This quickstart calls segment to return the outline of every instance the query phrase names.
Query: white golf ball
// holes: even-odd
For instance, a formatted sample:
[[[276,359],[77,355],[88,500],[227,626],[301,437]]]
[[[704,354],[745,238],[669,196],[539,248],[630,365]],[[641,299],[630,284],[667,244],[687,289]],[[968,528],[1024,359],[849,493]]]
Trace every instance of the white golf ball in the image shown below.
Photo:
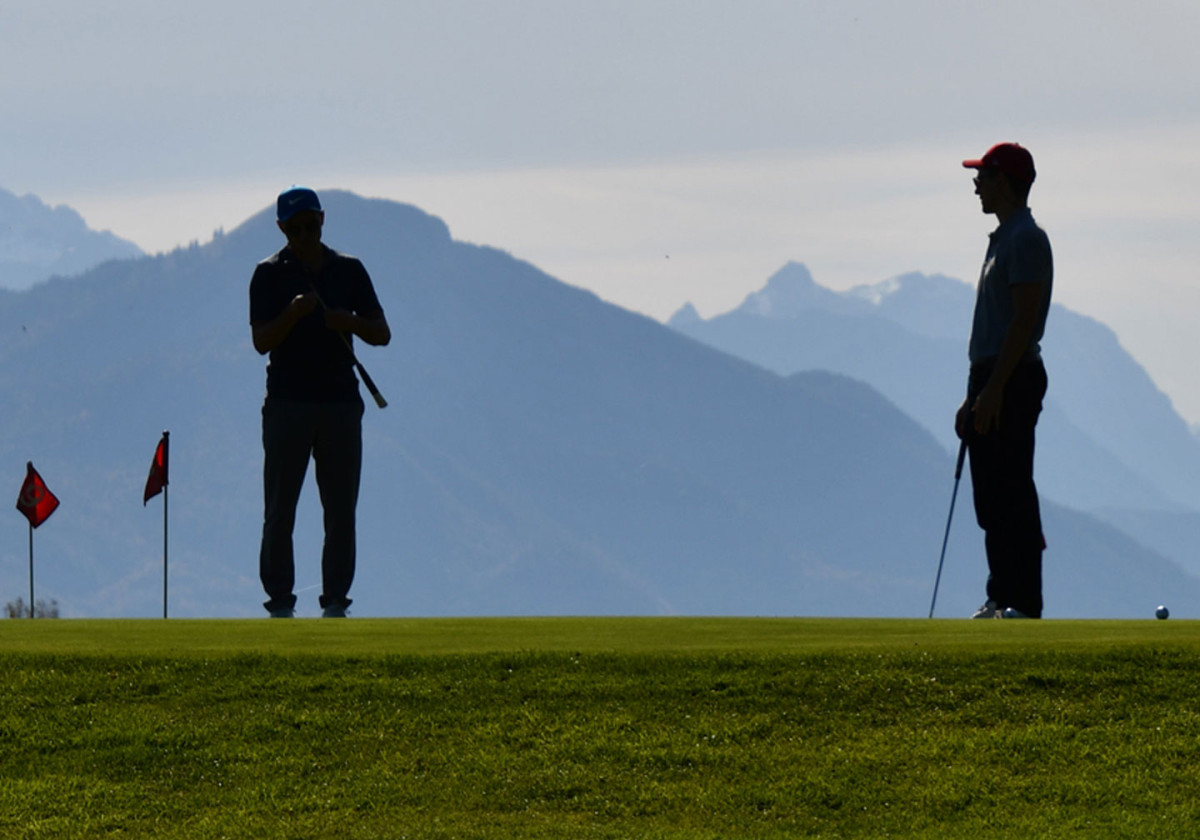
[[[1164,620],[1169,617],[1169,612],[1168,608],[1164,605],[1159,605],[1156,609],[1155,614],[1157,619]]]

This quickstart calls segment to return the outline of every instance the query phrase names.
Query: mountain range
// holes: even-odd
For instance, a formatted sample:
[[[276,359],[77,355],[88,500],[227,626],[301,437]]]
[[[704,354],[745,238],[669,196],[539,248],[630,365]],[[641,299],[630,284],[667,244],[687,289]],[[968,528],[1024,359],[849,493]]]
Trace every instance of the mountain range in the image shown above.
[[[19,196],[0,188],[0,288],[24,289],[53,276],[78,274],[106,260],[136,257],[143,253],[136,245],[107,231],[99,232],[90,229],[76,211],[64,205],[49,207],[34,195]]]
[[[393,330],[391,346],[359,349],[362,360],[392,405],[380,411],[367,401],[355,615],[680,614],[924,616],[928,607],[951,487],[952,459],[943,441],[874,386],[830,367],[782,374],[718,349],[561,282],[500,250],[456,241],[445,223],[411,206],[331,190],[323,192],[329,245],[360,257],[371,273]],[[34,535],[37,596],[57,599],[64,616],[152,616],[162,614],[162,521],[158,498],[143,508],[141,491],[159,433],[171,430],[170,612],[178,616],[262,616],[256,563],[261,515],[260,411],[265,362],[249,344],[247,285],[254,264],[283,245],[269,207],[211,242],[157,255],[107,261],[85,272],[0,294],[0,375],[10,406],[0,423],[0,456],[17,488],[31,459],[63,505]],[[1048,616],[1148,616],[1165,599],[1177,616],[1195,613],[1200,579],[1092,512],[1046,503]],[[982,600],[982,547],[964,500],[953,528],[938,615],[964,615]],[[300,615],[316,613],[321,514],[309,479],[296,531]],[[26,521],[15,512],[0,527],[0,585],[10,599],[28,592]]]
[[[1200,556],[1193,547],[1200,543],[1200,442],[1137,361],[1125,351],[1111,328],[1056,303],[1051,310],[1042,347],[1051,382],[1038,430],[1037,479],[1042,497],[1094,515],[1171,557],[1194,574],[1200,574]],[[687,304],[668,323],[682,333],[784,375],[811,369],[833,370],[870,384],[932,433],[949,452],[957,449],[952,420],[964,393],[967,364],[965,355],[975,291],[964,282],[943,276],[912,273],[837,293],[818,284],[804,265],[792,262],[785,266],[733,310],[704,320]]]

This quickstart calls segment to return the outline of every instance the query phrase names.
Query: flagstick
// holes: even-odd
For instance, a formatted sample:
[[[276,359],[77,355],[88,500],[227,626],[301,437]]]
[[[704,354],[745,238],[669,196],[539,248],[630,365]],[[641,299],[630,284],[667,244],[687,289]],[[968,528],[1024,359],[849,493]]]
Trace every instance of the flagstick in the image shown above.
[[[163,491],[163,580],[163,618],[167,620],[168,614],[168,497],[169,487],[164,484]]]
[[[33,527],[31,522],[29,525],[29,562],[30,584],[30,590],[29,617],[34,619],[34,575],[33,552]]]

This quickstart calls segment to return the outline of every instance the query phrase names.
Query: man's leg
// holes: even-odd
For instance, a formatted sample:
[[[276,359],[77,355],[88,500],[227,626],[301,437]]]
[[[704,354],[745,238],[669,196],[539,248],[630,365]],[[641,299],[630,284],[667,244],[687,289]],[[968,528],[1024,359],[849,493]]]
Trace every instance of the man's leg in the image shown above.
[[[349,605],[348,593],[354,578],[356,563],[356,508],[360,481],[362,448],[361,435],[362,401],[322,406],[323,415],[313,451],[317,481],[324,513],[325,536],[322,557],[323,592],[320,601],[322,607]]]
[[[1025,446],[1020,441],[1002,440],[995,434],[992,440],[971,446],[972,485],[981,488],[975,492],[977,521],[984,530],[989,572],[987,591],[988,599],[1003,607],[1012,607],[1031,617],[1040,617],[1042,610],[1041,582],[1042,544],[1039,503],[1032,477],[1017,466],[1032,455],[1032,435]]]
[[[264,521],[260,554],[260,578],[269,600],[263,605],[270,611],[293,608],[296,600],[293,593],[295,576],[292,537],[298,500],[303,484],[312,445],[313,428],[311,412],[305,404],[268,401],[263,407],[264,485]]]
[[[1007,463],[1010,513],[1008,517],[1013,536],[1009,548],[1015,594],[1008,605],[1031,617],[1041,617],[1043,608],[1042,585],[1042,563],[1045,544],[1040,513],[1040,506],[1034,479],[1035,430],[1047,387],[1045,370],[1041,362],[1023,364],[1014,372],[1006,398],[1009,404],[1009,423],[1012,433],[1008,446],[1009,456]]]
[[[1003,607],[1012,607],[1029,616],[1040,617],[1042,610],[1042,558],[1043,542],[1039,503],[1033,477],[1034,430],[1046,388],[1044,368],[1038,363],[1025,363],[1018,368],[1007,386],[999,430],[985,435],[969,434],[968,442],[977,522],[984,531],[989,569],[987,598]]]

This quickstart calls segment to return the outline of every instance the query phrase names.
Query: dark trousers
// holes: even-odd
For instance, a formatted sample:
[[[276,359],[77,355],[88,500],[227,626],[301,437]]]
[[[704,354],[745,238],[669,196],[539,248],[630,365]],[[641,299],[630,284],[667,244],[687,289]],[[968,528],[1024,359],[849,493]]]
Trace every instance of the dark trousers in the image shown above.
[[[1038,498],[1033,476],[1034,462],[1035,428],[1047,387],[1047,376],[1043,364],[1039,360],[1022,362],[1008,381],[1004,394],[999,429],[980,436],[969,424],[967,440],[977,522],[984,531],[989,574],[987,585],[987,598],[1002,607],[1012,607],[1032,617],[1040,617],[1042,613],[1042,554],[1045,546]],[[991,373],[991,364],[972,366],[968,394],[969,405],[986,384]]]
[[[270,600],[264,605],[269,610],[293,607],[295,575],[292,537],[297,506],[310,455],[315,465],[315,475],[324,514],[324,543],[322,553],[322,608],[331,604],[349,605],[348,594],[355,572],[356,539],[355,516],[361,469],[361,434],[362,402],[310,403],[267,399],[263,406],[264,488],[264,522],[260,555],[260,579]]]

